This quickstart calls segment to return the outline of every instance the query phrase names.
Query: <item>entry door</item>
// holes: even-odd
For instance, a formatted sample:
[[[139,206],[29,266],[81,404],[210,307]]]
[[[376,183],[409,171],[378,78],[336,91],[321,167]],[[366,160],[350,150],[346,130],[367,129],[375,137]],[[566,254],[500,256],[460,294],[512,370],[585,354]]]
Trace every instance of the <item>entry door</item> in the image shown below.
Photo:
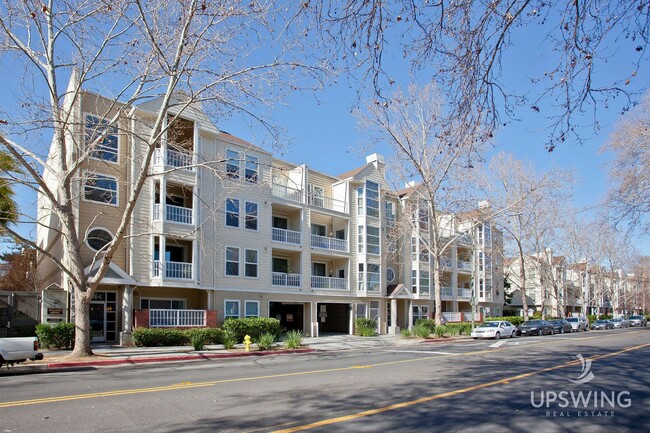
[[[105,303],[90,303],[90,315],[91,337],[91,342],[102,342],[106,341],[105,328]]]

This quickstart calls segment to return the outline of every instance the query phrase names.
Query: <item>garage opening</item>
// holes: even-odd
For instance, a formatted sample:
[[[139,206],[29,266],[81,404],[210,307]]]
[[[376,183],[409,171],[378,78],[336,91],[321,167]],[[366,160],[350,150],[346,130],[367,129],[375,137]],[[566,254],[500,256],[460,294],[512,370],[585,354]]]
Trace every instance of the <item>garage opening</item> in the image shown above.
[[[270,302],[270,317],[278,319],[280,322],[283,332],[291,330],[297,330],[304,331],[304,304],[294,303]]]
[[[319,335],[323,335],[325,333],[349,334],[350,306],[349,304],[329,303],[317,303],[317,310]]]

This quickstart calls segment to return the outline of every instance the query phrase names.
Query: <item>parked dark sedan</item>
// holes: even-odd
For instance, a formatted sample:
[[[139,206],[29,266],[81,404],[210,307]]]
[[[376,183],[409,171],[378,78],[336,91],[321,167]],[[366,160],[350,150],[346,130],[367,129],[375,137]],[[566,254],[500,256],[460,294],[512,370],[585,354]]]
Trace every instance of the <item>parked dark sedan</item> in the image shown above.
[[[572,331],[572,327],[570,323],[564,319],[553,319],[555,320],[550,320],[549,323],[551,323],[553,327],[553,333],[571,333]]]
[[[553,333],[553,325],[545,320],[540,320],[536,319],[534,320],[530,320],[523,323],[518,327],[518,329],[522,336],[525,335],[544,335]]]
[[[591,330],[598,330],[605,329],[603,330],[613,329],[614,325],[611,321],[603,319],[598,319],[600,320],[596,320],[591,326]]]

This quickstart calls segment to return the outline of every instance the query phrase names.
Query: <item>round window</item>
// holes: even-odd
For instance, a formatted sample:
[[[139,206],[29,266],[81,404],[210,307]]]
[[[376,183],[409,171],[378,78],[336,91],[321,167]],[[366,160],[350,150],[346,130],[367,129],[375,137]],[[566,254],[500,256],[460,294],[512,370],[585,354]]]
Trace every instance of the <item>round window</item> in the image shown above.
[[[386,273],[387,280],[388,282],[392,282],[395,278],[395,272],[391,267],[387,268]]]
[[[106,230],[102,229],[93,229],[88,232],[86,242],[89,247],[95,251],[100,251],[105,248],[105,246],[113,240],[113,235]]]

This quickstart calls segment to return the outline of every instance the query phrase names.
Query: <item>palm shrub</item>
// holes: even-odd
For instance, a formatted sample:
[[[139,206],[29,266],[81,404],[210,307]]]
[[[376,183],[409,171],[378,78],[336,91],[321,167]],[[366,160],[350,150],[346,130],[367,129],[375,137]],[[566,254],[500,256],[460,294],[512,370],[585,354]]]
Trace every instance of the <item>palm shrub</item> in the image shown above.
[[[411,331],[407,328],[403,328],[405,329],[401,329],[400,334],[401,332],[401,336],[403,339],[407,339],[411,337],[412,335]]]
[[[456,336],[460,335],[462,326],[462,324],[458,323],[452,323],[454,324],[449,324],[447,325],[448,335],[453,337]]]
[[[360,336],[367,337],[371,337],[377,335],[376,328],[376,321],[372,319],[368,318],[357,318],[355,321],[355,334]]]
[[[286,333],[284,342],[288,349],[292,349],[299,348],[302,343],[302,339],[303,335],[301,330],[291,330]]]
[[[416,321],[415,326],[423,326],[427,328],[429,332],[427,333],[429,334],[433,334],[435,330],[436,325],[435,324],[435,320],[431,319],[420,319]]]
[[[222,343],[227,350],[231,349],[237,344],[237,340],[235,336],[230,332],[229,331],[225,331],[222,335]]]
[[[431,329],[427,324],[421,323],[416,323],[416,324],[413,328],[413,334],[421,338],[428,338],[431,333]]]
[[[472,324],[470,323],[462,323],[461,326],[460,331],[460,335],[471,335],[472,328]]]
[[[444,337],[447,333],[448,331],[448,327],[445,325],[439,325],[441,326],[436,326],[435,331],[434,330],[436,336],[439,338],[440,338]]]
[[[205,335],[198,333],[196,333],[190,337],[190,340],[191,344],[196,351],[203,350],[204,347],[206,343],[206,339]]]
[[[276,335],[272,333],[268,332],[259,336],[256,341],[259,349],[262,350],[267,350],[273,347],[274,344],[276,340]]]

